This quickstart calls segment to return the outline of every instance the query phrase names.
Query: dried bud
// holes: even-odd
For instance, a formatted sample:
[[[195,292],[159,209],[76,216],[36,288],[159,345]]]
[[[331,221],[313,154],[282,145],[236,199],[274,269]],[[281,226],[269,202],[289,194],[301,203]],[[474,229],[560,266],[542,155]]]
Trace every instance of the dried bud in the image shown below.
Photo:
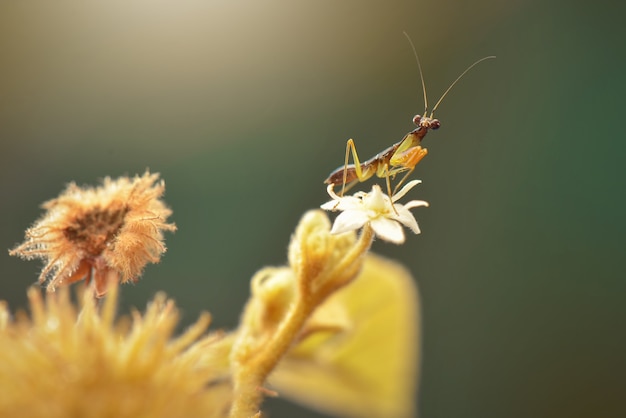
[[[42,258],[46,263],[39,277],[40,284],[48,280],[48,290],[53,291],[57,285],[68,284],[84,279],[89,283],[93,278],[96,296],[103,296],[110,281],[121,282],[136,281],[148,262],[156,263],[166,249],[163,243],[162,231],[174,231],[176,226],[166,221],[171,212],[161,199],[165,186],[163,181],[157,182],[159,175],[146,172],[143,176],[134,178],[122,177],[114,181],[106,176],[101,187],[81,188],[72,182],[58,198],[46,202],[41,206],[48,211],[25,233],[26,241],[8,253],[27,259]]]

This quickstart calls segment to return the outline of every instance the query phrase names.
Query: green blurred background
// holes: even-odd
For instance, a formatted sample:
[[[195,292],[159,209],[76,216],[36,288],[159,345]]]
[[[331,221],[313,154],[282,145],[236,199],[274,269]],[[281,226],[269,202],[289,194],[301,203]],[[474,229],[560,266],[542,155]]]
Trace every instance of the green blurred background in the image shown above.
[[[328,199],[321,180],[342,162],[347,138],[354,138],[363,159],[398,141],[412,126],[411,117],[423,109],[417,65],[402,30],[409,32],[420,54],[431,102],[474,60],[492,54],[499,57],[472,70],[438,108],[443,127],[424,141],[430,152],[413,176],[425,181],[408,197],[429,200],[431,208],[415,210],[423,232],[400,247],[376,241],[373,250],[404,262],[415,275],[423,297],[423,369],[419,399],[421,417],[626,417],[626,312],[624,182],[626,148],[622,126],[626,75],[624,8],[618,3],[515,1],[362,2],[358,1],[128,1],[3,1],[0,6],[0,246],[10,248],[23,239],[23,232],[41,213],[38,204],[57,195],[69,181],[95,185],[103,176],[142,173],[147,167],[162,174],[179,232],[167,237],[168,251],[160,265],[148,266],[142,281],[123,290],[123,307],[144,306],[157,290],[165,290],[182,307],[184,324],[192,322],[203,309],[213,312],[216,327],[234,327],[248,294],[248,280],[259,267],[284,263],[289,236],[302,213]],[[34,282],[41,264],[10,258],[5,250],[0,256],[0,296],[14,307],[25,307],[25,288]],[[265,404],[271,417],[322,417],[279,399]]]

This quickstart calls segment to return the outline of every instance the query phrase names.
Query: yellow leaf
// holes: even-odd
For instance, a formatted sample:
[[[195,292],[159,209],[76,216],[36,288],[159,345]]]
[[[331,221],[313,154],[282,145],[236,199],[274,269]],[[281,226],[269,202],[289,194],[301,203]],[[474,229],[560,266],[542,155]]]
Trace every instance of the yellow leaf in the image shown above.
[[[420,352],[419,347],[419,299],[415,282],[407,270],[398,263],[371,254],[366,257],[362,272],[352,283],[336,292],[318,308],[305,327],[301,341],[285,357],[269,378],[269,382],[280,394],[315,409],[339,416],[355,418],[403,418],[415,416],[416,384]]]

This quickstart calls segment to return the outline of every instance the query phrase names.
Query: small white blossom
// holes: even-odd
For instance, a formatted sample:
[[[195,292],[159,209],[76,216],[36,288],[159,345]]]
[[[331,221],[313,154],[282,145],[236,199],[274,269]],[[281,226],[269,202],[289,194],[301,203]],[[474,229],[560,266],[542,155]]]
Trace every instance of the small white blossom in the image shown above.
[[[343,211],[336,218],[331,230],[332,235],[359,229],[369,222],[376,235],[382,239],[397,244],[404,243],[405,237],[402,225],[406,226],[416,234],[421,233],[415,218],[409,209],[421,206],[428,206],[427,202],[419,200],[413,200],[404,205],[395,202],[401,198],[412,188],[422,181],[414,180],[405,185],[399,192],[391,197],[383,193],[379,185],[374,185],[370,193],[358,192],[352,196],[339,196],[333,191],[334,185],[330,184],[327,189],[333,200],[321,205],[322,209],[332,211]]]

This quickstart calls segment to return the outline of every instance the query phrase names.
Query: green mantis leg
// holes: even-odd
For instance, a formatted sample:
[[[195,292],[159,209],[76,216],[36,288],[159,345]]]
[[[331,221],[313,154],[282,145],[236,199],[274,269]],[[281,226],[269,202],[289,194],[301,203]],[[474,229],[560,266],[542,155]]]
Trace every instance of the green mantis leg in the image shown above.
[[[344,167],[342,189],[340,196],[343,196],[345,192],[357,183],[362,182],[368,179],[373,174],[367,173],[364,174],[361,169],[361,165],[356,148],[355,144],[352,138],[347,141]],[[358,179],[352,182],[346,188],[347,176],[347,171],[350,153],[352,153],[355,169],[355,173]]]

